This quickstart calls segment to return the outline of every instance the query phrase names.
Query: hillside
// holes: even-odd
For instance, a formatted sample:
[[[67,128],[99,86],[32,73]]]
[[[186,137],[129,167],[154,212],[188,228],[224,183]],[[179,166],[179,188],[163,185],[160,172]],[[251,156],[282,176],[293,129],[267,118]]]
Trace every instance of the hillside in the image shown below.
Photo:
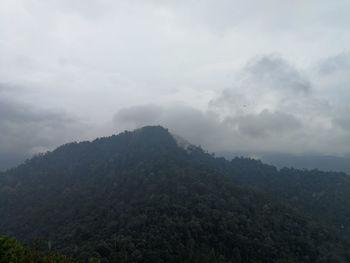
[[[344,262],[349,259],[349,245],[345,239],[348,233],[350,213],[349,202],[350,181],[347,175],[340,173],[328,173],[287,169],[280,170],[253,160],[236,158],[229,162],[205,153],[201,148],[190,145],[185,149],[179,146],[173,136],[165,128],[154,126],[91,141],[64,145],[51,152],[33,158],[16,168],[0,174],[0,235],[8,234],[21,240],[28,240],[38,237],[51,241],[54,250],[82,259],[93,257],[100,258],[102,262]]]
[[[254,159],[259,159],[265,163],[275,166],[280,169],[287,167],[292,167],[298,169],[306,169],[311,170],[316,169],[324,171],[342,172],[346,173],[350,176],[350,153],[346,154],[343,156],[323,155],[319,155],[307,153],[299,154],[293,154],[277,152],[256,152],[258,153],[250,152],[218,152],[216,156],[221,156],[229,160],[237,156],[241,156],[245,157],[254,156]]]

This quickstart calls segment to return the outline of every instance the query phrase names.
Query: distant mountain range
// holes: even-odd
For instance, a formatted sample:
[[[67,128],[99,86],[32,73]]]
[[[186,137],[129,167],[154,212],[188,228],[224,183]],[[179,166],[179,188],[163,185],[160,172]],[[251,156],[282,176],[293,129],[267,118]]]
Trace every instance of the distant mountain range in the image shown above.
[[[288,168],[280,169],[249,158],[235,158],[229,161],[207,153],[199,147],[186,143],[159,126],[148,126],[134,131],[97,139],[91,142],[70,143],[62,146],[51,152],[36,156],[17,167],[0,174],[0,235],[9,235],[23,241],[38,237],[48,240],[53,250],[84,260],[93,257],[103,262],[202,262],[285,263],[302,262],[341,263],[350,262],[350,177],[344,173]]]
[[[337,156],[327,155],[307,154],[307,153],[298,155],[294,154],[283,153],[273,152],[259,152],[255,153],[247,152],[229,152],[219,152],[215,154],[218,156],[224,157],[230,160],[236,156],[257,159],[261,160],[265,163],[273,165],[280,169],[286,167],[293,167],[297,169],[310,169],[308,170],[316,169],[324,171],[344,172],[350,175],[350,153],[342,157]]]

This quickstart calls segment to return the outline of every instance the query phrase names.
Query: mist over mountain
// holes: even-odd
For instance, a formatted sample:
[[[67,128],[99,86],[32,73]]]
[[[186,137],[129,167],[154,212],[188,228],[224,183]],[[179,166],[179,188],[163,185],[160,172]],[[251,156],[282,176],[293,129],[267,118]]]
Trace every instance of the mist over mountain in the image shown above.
[[[349,261],[350,197],[350,177],[343,173],[312,171],[285,168],[281,170],[253,159],[238,158],[228,161],[223,158],[216,158],[199,147],[185,143],[160,126],[147,126],[132,132],[126,131],[120,134],[85,142],[65,144],[50,152],[36,156],[17,167],[0,174],[0,233],[9,235],[23,241],[39,237],[51,242],[53,250],[82,259],[94,257],[104,262],[273,262],[344,262]]]
[[[144,1],[82,0],[2,0],[0,7],[0,126],[0,262],[81,263],[137,262],[254,263],[350,263],[350,256],[350,5],[350,0],[285,1],[267,0]],[[42,238],[45,245],[38,245],[36,238]]]

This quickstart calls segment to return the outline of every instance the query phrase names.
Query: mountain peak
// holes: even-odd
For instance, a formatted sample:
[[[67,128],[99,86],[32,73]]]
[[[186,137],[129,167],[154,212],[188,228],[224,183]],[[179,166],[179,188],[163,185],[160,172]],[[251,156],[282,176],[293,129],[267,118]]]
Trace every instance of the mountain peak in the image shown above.
[[[148,126],[144,126],[140,128],[134,130],[134,132],[141,132],[145,133],[152,132],[160,132],[169,133],[168,129],[164,128],[163,126],[157,125],[146,125]]]
[[[197,147],[191,145],[183,150],[187,143],[160,126],[147,126],[89,142],[72,143],[62,146],[53,151],[35,158],[24,165],[2,174],[0,180],[0,232],[26,241],[38,237],[54,241],[54,249],[82,259],[95,255],[104,262],[292,262],[327,262],[332,253],[340,257],[349,249],[335,239],[342,240],[348,237],[348,206],[350,183],[346,175],[322,174],[316,171],[303,171],[288,169],[279,171],[273,167],[264,165],[260,162],[238,158],[231,162],[214,158]],[[303,215],[312,216],[314,222]],[[341,228],[341,233],[334,230]]]
[[[179,148],[174,137],[166,128],[159,126],[147,126],[131,131],[125,131],[119,134],[106,137],[98,138],[92,141],[73,142],[61,146],[52,151],[45,154],[41,154],[37,155],[31,159],[26,161],[26,163],[49,163],[55,167],[60,166],[63,168],[66,167],[74,166],[78,163],[86,165],[98,162],[102,162],[121,155],[143,158],[146,156],[162,154]]]
[[[161,140],[173,138],[173,137],[167,129],[161,126],[157,125],[158,126],[146,126],[136,129],[130,133],[134,134],[134,138],[138,138],[139,137],[144,139],[153,140]]]

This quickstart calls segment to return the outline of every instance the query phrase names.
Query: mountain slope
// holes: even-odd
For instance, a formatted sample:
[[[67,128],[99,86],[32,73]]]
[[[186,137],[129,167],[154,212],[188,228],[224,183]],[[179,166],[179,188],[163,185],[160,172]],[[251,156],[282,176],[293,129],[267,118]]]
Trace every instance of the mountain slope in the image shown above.
[[[164,128],[155,126],[89,142],[67,144],[49,153],[35,157],[24,164],[0,175],[0,234],[9,234],[23,240],[39,237],[52,241],[53,248],[79,258],[98,257],[104,262],[343,262],[345,252],[344,243],[326,227],[322,226],[298,207],[284,200],[284,205],[260,184],[254,182],[255,175],[261,182],[278,173],[276,169],[269,167],[255,169],[254,164],[245,159],[247,167],[240,166],[242,162],[236,163],[214,158],[197,147],[190,146],[185,149],[178,146],[173,136]]]
[[[324,171],[342,172],[346,173],[350,176],[350,154],[348,153],[343,156],[321,155],[311,154],[305,153],[300,155],[277,152],[258,152],[254,153],[248,152],[218,152],[216,156],[221,156],[229,160],[237,156],[249,157],[250,156],[255,156],[254,159],[259,159],[265,163],[275,166],[280,169],[287,167],[292,167],[298,169],[305,169],[312,170],[316,169]]]
[[[299,170],[291,168],[284,168],[278,171],[275,167],[264,164],[259,161],[240,158],[235,158],[226,166],[226,173],[228,174],[240,183],[254,187],[266,193],[272,198],[276,198],[308,214],[323,223],[334,227],[333,231],[338,231],[340,235],[346,237],[350,236],[350,178],[347,174],[336,172],[324,172],[317,170]]]

